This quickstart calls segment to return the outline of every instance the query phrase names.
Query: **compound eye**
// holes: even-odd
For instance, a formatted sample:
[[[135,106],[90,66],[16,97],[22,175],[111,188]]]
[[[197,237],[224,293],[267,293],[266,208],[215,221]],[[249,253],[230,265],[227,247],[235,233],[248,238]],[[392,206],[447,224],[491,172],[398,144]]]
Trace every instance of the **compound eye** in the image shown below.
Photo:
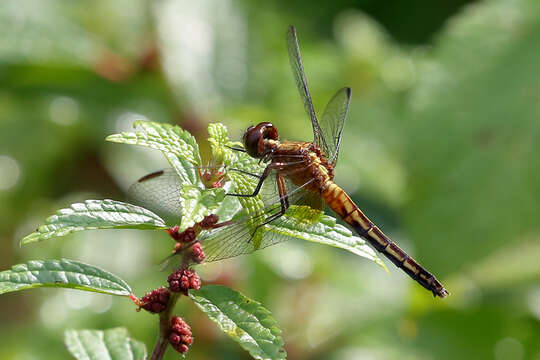
[[[258,158],[260,157],[260,143],[262,147],[263,133],[258,125],[257,127],[250,126],[246,131],[243,138],[244,146],[248,154],[253,157]]]

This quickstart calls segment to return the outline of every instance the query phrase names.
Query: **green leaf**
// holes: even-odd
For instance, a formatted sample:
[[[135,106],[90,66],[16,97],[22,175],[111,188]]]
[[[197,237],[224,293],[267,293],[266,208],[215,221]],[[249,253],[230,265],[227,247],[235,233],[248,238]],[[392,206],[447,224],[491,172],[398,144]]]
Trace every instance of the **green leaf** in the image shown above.
[[[194,166],[201,166],[201,160],[198,145],[195,139],[189,132],[184,130],[179,127],[168,124],[145,121],[138,121],[133,124],[142,130],[133,132],[125,132],[108,136],[106,140],[112,142],[143,146],[162,151],[183,182],[193,184],[202,185],[196,171]]]
[[[228,178],[232,181],[233,185],[231,189],[232,192],[238,194],[251,194],[254,190],[259,180],[258,178],[246,175],[236,171],[230,170],[227,174]],[[259,166],[254,159],[244,154],[239,156],[238,157],[234,167],[236,169],[249,172],[255,174],[260,174],[264,171],[264,167]],[[261,193],[254,197],[239,197],[238,199],[243,209],[249,212],[256,212],[261,210],[264,208],[264,204]]]
[[[99,229],[163,229],[167,227],[164,221],[159,216],[144,208],[130,204],[111,200],[87,200],[83,203],[77,203],[73,204],[68,208],[59,210],[56,214],[46,219],[45,225],[40,226],[37,231],[29,235],[22,239],[21,245],[33,242],[43,241],[51,238],[63,236],[76,231]]]
[[[281,330],[277,328],[275,320],[271,317],[271,313],[259,303],[250,299],[239,293],[224,286],[209,285],[195,291],[190,291],[189,295],[198,307],[213,321],[217,323],[219,328],[246,350],[256,359],[286,359],[286,353],[283,347],[284,343],[280,336]]]
[[[235,151],[226,146],[237,147],[242,147],[242,144],[238,142],[231,142],[228,136],[227,128],[223,124],[219,123],[212,123],[208,125],[208,130],[209,136],[208,141],[210,145],[212,156],[213,161],[217,163],[222,165],[229,166],[233,164],[237,157]]]
[[[128,331],[124,328],[115,328],[106,330],[69,330],[65,331],[65,343],[69,351],[76,359],[81,360],[107,359],[114,360],[143,360],[147,358],[147,351],[144,344],[129,337]]]
[[[11,270],[7,270],[0,272],[0,294],[38,287],[55,287],[70,288],[113,295],[128,296],[133,292],[126,282],[112,274],[99,268],[73,260],[64,259],[58,260],[51,259],[49,260],[35,260],[13,266]]]
[[[219,218],[220,222],[231,220],[234,216],[242,210],[242,206],[237,197],[231,196],[225,196],[224,200],[220,204],[218,209],[215,213]],[[223,188],[225,193],[229,193],[231,188],[233,184],[230,182],[226,182]]]
[[[180,228],[182,231],[188,227],[192,226],[197,222],[201,221],[204,217],[213,213],[213,210],[217,209],[225,197],[225,191],[221,188],[200,189],[199,187],[192,185],[183,185],[180,193],[181,211],[182,214]]]

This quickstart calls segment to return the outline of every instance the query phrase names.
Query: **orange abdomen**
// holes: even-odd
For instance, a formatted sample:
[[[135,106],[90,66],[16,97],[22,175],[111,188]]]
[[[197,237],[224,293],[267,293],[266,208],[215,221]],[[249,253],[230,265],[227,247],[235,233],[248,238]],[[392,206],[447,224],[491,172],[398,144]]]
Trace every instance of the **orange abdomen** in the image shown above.
[[[442,285],[437,279],[384,234],[358,207],[346,193],[345,191],[330,180],[326,182],[321,194],[327,205],[334,211],[362,237],[368,241],[375,249],[382,253],[397,266],[428,290],[432,291],[434,295],[445,297],[448,293]]]

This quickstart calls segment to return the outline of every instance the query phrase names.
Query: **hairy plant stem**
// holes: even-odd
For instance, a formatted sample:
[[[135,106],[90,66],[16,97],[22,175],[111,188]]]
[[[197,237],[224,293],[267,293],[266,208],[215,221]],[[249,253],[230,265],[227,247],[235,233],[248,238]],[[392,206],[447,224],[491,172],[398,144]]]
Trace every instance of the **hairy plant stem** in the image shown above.
[[[169,344],[168,338],[170,333],[170,322],[171,314],[181,294],[172,292],[169,301],[165,310],[159,314],[159,331],[158,338],[151,356],[150,360],[161,360],[165,353]]]

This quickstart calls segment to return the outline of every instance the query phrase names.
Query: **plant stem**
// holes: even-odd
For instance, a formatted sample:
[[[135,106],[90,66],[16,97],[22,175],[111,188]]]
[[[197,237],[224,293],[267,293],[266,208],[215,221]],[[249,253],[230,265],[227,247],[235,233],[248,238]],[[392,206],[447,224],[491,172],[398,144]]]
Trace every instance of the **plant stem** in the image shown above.
[[[161,360],[165,353],[169,344],[168,338],[170,333],[170,320],[172,311],[181,294],[179,293],[172,293],[168,303],[167,307],[164,311],[159,314],[159,331],[158,338],[151,356],[150,360]]]

